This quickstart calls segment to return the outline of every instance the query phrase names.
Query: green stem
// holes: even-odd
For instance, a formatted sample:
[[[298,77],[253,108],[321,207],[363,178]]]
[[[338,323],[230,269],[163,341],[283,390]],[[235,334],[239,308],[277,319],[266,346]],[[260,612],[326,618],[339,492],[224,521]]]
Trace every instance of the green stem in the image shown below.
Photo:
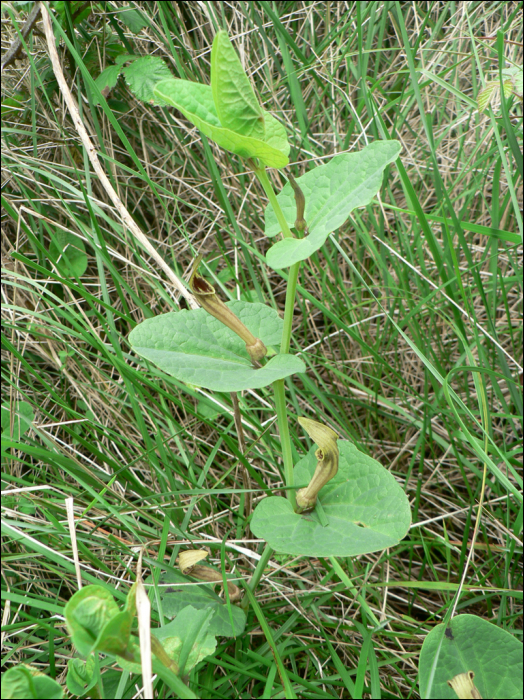
[[[295,491],[291,488],[294,484],[293,462],[285,395],[285,381],[281,379],[272,384],[275,397],[275,404],[282,446],[285,480],[288,489],[286,495],[295,511],[296,505]],[[283,332],[280,353],[286,355],[289,351],[292,328],[294,303],[300,262],[290,268],[286,295]]]
[[[292,488],[294,483],[291,442],[285,396],[285,380],[277,380],[273,385],[278,423],[282,447],[285,481],[288,488],[286,494],[294,510],[296,505],[295,492]],[[284,317],[284,323],[280,354],[288,354],[290,345],[295,298],[300,262],[291,266],[287,283]],[[254,169],[255,174],[259,180],[272,206],[280,226],[284,238],[293,237],[292,233],[279,204],[277,198],[267,174],[265,167]]]
[[[284,319],[284,325],[280,353],[289,353],[290,342],[292,330],[293,315],[295,299],[300,262],[298,262],[290,267],[286,292]]]
[[[279,380],[273,383],[275,402],[282,447],[287,496],[295,511],[296,507],[295,491],[291,488],[294,484],[293,463],[285,397],[285,380]],[[289,350],[292,330],[293,314],[300,262],[290,267],[286,292],[283,335],[280,350],[280,354],[287,354]],[[294,237],[285,218],[265,169],[265,167],[254,168],[255,174],[259,180],[274,210],[284,238]],[[365,599],[357,590],[334,556],[330,556],[329,560],[341,580],[356,597],[367,616],[376,626],[380,623],[368,605]],[[251,592],[255,590],[273,551],[267,544],[248,585]],[[246,610],[249,605],[249,600],[246,594],[242,604]]]
[[[277,199],[277,197],[269,180],[265,167],[253,169],[255,174],[259,180],[274,210],[284,238],[294,237],[285,218]]]
[[[287,487],[286,494],[294,510],[296,506],[296,497],[293,488],[294,482],[293,463],[288,419],[287,414],[285,394],[285,382],[283,379],[276,381],[272,384],[275,398],[275,404],[281,441],[284,467],[285,482]]]

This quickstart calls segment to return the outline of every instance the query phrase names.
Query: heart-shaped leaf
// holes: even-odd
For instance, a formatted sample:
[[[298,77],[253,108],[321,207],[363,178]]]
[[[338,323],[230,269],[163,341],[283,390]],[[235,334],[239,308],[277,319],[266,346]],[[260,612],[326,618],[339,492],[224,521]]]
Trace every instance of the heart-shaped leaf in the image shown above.
[[[284,165],[275,165],[271,163],[285,163],[287,166],[290,147],[285,129],[281,123],[270,113],[264,111],[265,129],[265,145],[272,150],[267,152],[270,156],[261,157],[262,162],[269,167],[284,167]]]
[[[380,189],[384,168],[398,157],[401,147],[399,141],[377,141],[358,152],[346,153],[335,156],[327,163],[308,172],[296,180],[305,196],[305,218],[310,234],[301,239],[285,238],[270,248],[266,256],[267,264],[274,269],[282,269],[307,258],[324,244],[329,234],[344,223],[353,209],[367,205]],[[288,225],[293,227],[296,216],[296,205],[293,190],[288,182],[277,197]],[[277,235],[281,230],[272,206],[268,205],[265,211],[265,234],[270,237]]]
[[[80,277],[85,273],[88,263],[84,242],[74,234],[61,230],[57,230],[54,234],[48,250],[49,257],[64,277]]]
[[[138,34],[142,28],[147,27],[149,24],[139,10],[125,9],[118,13],[118,18],[124,25],[128,27],[133,34]]]
[[[233,620],[233,627],[232,627],[229,608],[219,596],[214,592],[212,584],[203,585],[199,582],[189,586],[192,580],[175,570],[162,575],[161,584],[169,583],[168,587],[162,584],[159,588],[163,612],[165,616],[171,619],[177,616],[186,606],[190,605],[199,610],[210,609],[213,613],[208,631],[210,635],[231,637],[240,635],[245,630],[246,616],[243,610],[235,605],[230,606]]]
[[[431,630],[424,641],[420,655],[419,674],[420,692],[422,698],[456,699],[457,695],[447,682],[459,674],[473,671],[474,675],[473,682],[482,698],[503,699],[523,698],[522,668],[522,644],[510,633],[483,619],[473,615],[465,614],[454,617],[448,625],[440,624]]]
[[[281,497],[264,498],[255,509],[250,528],[255,536],[265,539],[276,552],[294,555],[319,556],[353,556],[381,550],[395,545],[407,534],[411,521],[409,502],[404,492],[391,473],[375,460],[361,452],[351,442],[338,440],[337,444],[340,452],[338,473],[321,489],[318,498],[328,523],[323,527],[316,510],[303,516],[294,512],[288,499]],[[296,486],[306,486],[313,475],[317,461],[315,454],[316,448],[312,447],[307,456],[299,461],[294,470],[294,478]]]
[[[168,659],[173,660],[180,670],[180,675],[187,673],[204,658],[214,652],[216,648],[216,640],[214,635],[209,632],[209,624],[212,617],[212,610],[198,610],[194,607],[186,606],[172,622],[158,629],[152,630],[152,634],[160,641]],[[121,667],[133,673],[141,673],[140,654],[138,645],[132,640],[128,651],[132,653],[136,660],[132,661],[121,656],[117,659]]]
[[[212,618],[212,612],[207,610],[198,610],[192,606],[188,606],[180,612],[172,622],[155,631],[155,635],[161,642],[167,654],[179,667],[181,676],[188,673],[198,663],[204,658],[214,652],[216,648],[216,638],[209,632],[210,622]]]
[[[221,124],[215,105],[211,86],[189,81],[177,79],[161,80],[154,88],[154,93],[156,97],[175,107],[203,133],[224,148],[244,158],[257,157],[268,167],[281,168],[288,164],[289,145],[284,127],[269,113],[264,112],[265,132],[265,140],[237,133]]]
[[[39,698],[45,698],[51,700],[61,700],[64,695],[64,691],[58,682],[42,673],[39,669],[34,666],[26,664],[20,664],[9,668],[2,674],[1,683],[1,697],[7,700],[22,698],[29,700]]]
[[[265,140],[264,116],[248,77],[243,69],[236,51],[233,47],[226,31],[219,31],[214,38],[211,55],[211,85],[214,102],[219,119],[222,126],[244,136]]]
[[[134,329],[128,337],[135,352],[151,361],[167,373],[186,383],[212,390],[227,392],[263,387],[293,374],[305,372],[305,365],[299,358],[288,354],[277,355],[261,368],[253,368],[244,343],[236,334],[202,309],[169,313],[145,320]],[[226,303],[253,334],[267,346],[279,346],[282,334],[283,322],[276,311],[263,304],[233,301]]]

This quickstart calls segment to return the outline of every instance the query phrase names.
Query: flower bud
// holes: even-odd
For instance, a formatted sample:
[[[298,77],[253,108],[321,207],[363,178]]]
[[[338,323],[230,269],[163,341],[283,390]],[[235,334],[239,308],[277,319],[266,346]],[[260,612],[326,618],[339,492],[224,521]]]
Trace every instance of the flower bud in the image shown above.
[[[325,484],[334,477],[338,470],[339,452],[337,445],[337,434],[330,428],[316,421],[300,417],[298,421],[312,439],[320,448],[314,453],[318,460],[314,474],[309,485],[296,492],[297,513],[305,513],[314,509],[318,494]]]
[[[189,283],[190,288],[200,304],[205,310],[220,321],[234,332],[245,342],[247,351],[253,363],[259,363],[262,358],[267,354],[267,348],[260,339],[255,337],[235,314],[231,310],[217,295],[214,287],[198,274],[197,270],[201,259],[201,255],[195,261]]]
[[[305,206],[305,197],[301,189],[297,183],[294,177],[291,173],[288,173],[289,182],[294,192],[297,214],[294,226],[297,231],[301,233],[306,229],[307,224],[304,218]]]

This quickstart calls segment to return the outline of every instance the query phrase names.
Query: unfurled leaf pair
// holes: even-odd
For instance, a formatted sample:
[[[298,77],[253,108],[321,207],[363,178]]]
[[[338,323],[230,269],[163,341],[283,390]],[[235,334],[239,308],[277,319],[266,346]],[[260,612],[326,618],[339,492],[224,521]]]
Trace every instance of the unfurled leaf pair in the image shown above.
[[[226,32],[222,30],[215,35],[211,56],[211,86],[180,79],[161,80],[154,88],[154,93],[157,98],[175,107],[204,134],[226,149],[245,158],[259,158],[261,162],[270,167],[281,168],[288,164],[289,145],[284,127],[270,114],[262,109]]]
[[[523,94],[523,73],[522,66],[512,66],[502,69],[502,76],[503,80],[502,87],[505,99],[507,99],[513,94],[521,98]],[[494,108],[497,103],[497,97],[500,93],[500,80],[488,81],[477,96],[478,112],[483,112],[491,102]]]

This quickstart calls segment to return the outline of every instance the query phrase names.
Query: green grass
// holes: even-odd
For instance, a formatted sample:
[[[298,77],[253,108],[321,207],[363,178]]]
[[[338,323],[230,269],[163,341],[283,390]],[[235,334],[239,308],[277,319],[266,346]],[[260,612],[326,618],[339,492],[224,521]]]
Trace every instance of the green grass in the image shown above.
[[[522,543],[521,451],[522,443],[522,217],[522,106],[515,96],[480,115],[474,100],[487,79],[498,80],[499,68],[521,62],[522,17],[516,2],[430,3],[137,3],[146,26],[136,35],[119,19],[123,3],[95,4],[89,18],[76,26],[67,8],[63,26],[76,51],[59,48],[63,69],[108,176],[132,217],[180,279],[188,274],[194,254],[204,253],[208,277],[227,299],[244,298],[269,304],[283,313],[286,279],[262,263],[270,243],[262,234],[266,197],[243,161],[202,138],[177,112],[138,102],[120,78],[104,106],[95,106],[91,79],[112,62],[117,49],[164,58],[175,76],[208,83],[211,42],[216,29],[227,28],[265,107],[285,124],[291,146],[291,170],[297,176],[337,153],[379,138],[398,138],[403,146],[401,165],[388,167],[379,200],[360,210],[300,269],[291,349],[305,360],[308,373],[286,382],[289,413],[315,415],[390,469],[411,499],[414,525],[396,548],[346,561],[271,556],[255,595],[243,637],[219,640],[216,652],[192,670],[188,683],[199,698],[418,697],[417,666],[423,637],[452,609],[482,616],[522,638]],[[144,546],[144,577],[174,563],[181,547],[207,546],[213,563],[249,582],[264,544],[248,533],[243,473],[246,468],[254,504],[283,485],[283,467],[270,387],[238,395],[247,453],[239,451],[231,396],[186,387],[133,354],[126,337],[143,318],[186,307],[164,274],[127,229],[96,176],[56,86],[42,32],[30,34],[20,59],[6,68],[2,76],[3,192],[3,399],[13,414],[20,400],[32,405],[34,420],[21,439],[3,439],[3,654],[4,670],[26,661],[64,684],[68,661],[75,653],[63,621],[63,606],[78,587],[64,499],[72,496],[82,583],[103,583],[121,603],[136,576],[138,551]],[[48,251],[61,232],[78,235],[85,244],[87,267],[78,278]],[[296,422],[289,421],[295,461],[310,445]],[[1,29],[5,47],[16,37],[14,22],[6,17]],[[134,677],[123,677],[118,697],[131,697],[136,691]],[[22,26],[25,8],[6,2],[6,12]],[[121,677],[107,668],[106,693]],[[275,169],[269,173],[277,192],[285,181]]]

